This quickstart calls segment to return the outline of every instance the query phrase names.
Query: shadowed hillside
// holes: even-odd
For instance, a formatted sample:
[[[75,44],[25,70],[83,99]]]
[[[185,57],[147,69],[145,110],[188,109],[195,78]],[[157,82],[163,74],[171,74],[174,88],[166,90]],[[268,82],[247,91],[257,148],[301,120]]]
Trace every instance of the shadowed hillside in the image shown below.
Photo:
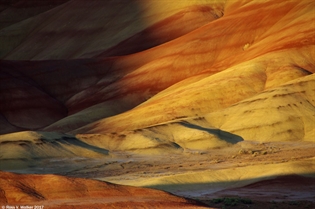
[[[83,0],[33,1],[16,0],[0,2],[0,169],[25,173],[50,173],[89,178],[95,178],[122,184],[159,188],[182,196],[207,198],[215,193],[228,194],[231,188],[244,186],[262,180],[268,180],[283,175],[298,175],[314,177],[315,107],[315,3],[311,0],[273,1],[231,0],[135,0],[87,1]],[[34,176],[25,176],[26,181]],[[215,192],[211,186],[218,187]]]

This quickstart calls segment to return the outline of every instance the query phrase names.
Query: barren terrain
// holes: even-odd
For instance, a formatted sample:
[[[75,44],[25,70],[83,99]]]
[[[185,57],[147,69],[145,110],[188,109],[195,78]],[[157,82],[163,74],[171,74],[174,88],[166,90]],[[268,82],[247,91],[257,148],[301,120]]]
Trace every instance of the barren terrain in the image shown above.
[[[83,0],[39,1],[14,0],[0,2],[0,206],[44,206],[50,208],[205,208],[315,208],[315,3],[309,0],[272,1],[232,0],[143,0],[87,1]]]

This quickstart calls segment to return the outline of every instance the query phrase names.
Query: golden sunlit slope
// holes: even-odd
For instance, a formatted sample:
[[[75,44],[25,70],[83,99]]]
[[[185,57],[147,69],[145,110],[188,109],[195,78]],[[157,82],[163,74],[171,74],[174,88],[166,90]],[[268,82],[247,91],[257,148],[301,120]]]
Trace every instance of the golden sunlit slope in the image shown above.
[[[59,1],[48,8],[48,4],[39,5],[35,11],[28,7],[30,13],[7,23],[1,22],[0,41],[0,169],[22,172],[54,173],[100,179],[127,185],[153,187],[188,196],[207,196],[217,191],[243,186],[258,181],[281,175],[314,175],[315,99],[315,2],[310,0],[270,1],[242,0],[183,0],[179,1],[161,0],[92,0]],[[132,206],[170,208],[196,207],[183,199],[150,190],[118,186],[94,181],[56,176],[22,175],[0,172],[0,201],[9,204],[38,204],[58,208],[65,205],[84,208],[91,206],[99,208]],[[9,18],[12,10],[19,11],[7,6],[8,11],[2,10],[0,14]],[[20,0],[16,4],[26,8],[27,2]]]
[[[312,92],[313,78],[312,74],[315,70],[314,2],[309,0],[299,1],[181,1],[180,5],[166,1],[166,5],[158,6],[160,1],[130,1],[128,5],[116,0],[111,11],[105,17],[106,27],[93,19],[101,16],[108,7],[100,1],[94,1],[86,9],[83,0],[76,4],[70,1],[42,14],[52,17],[37,16],[21,23],[21,28],[34,26],[33,32],[28,34],[27,38],[14,48],[8,40],[6,59],[44,59],[89,57],[89,59],[34,61],[1,61],[2,84],[1,123],[4,128],[4,133],[27,129],[39,129],[47,131],[78,133],[105,134],[106,142],[113,136],[113,147],[122,145],[123,149],[136,148],[135,143],[130,147],[117,137],[120,132],[126,132],[166,123],[171,127],[173,120],[184,118],[191,125],[190,117],[205,117],[205,123],[199,124],[202,128],[232,132],[237,139],[256,140],[251,138],[253,129],[240,131],[238,122],[243,120],[249,123],[241,111],[235,117],[233,107],[256,97],[261,97],[276,101],[277,105],[268,102],[260,104],[265,108],[271,108],[279,117],[273,116],[271,124],[281,120],[282,115],[293,115],[287,118],[300,118],[289,123],[271,127],[260,118],[265,112],[259,109],[254,124],[265,129],[267,124],[272,133],[261,134],[259,140],[268,141],[275,131],[283,133],[278,140],[309,140],[313,133],[314,114],[311,114],[314,106]],[[202,148],[202,143],[186,143],[185,132],[191,133],[191,127],[180,127],[185,129],[180,137],[175,140],[169,138],[160,144],[173,148],[180,146],[184,148]],[[299,105],[302,101],[303,108],[307,104],[309,111],[283,108],[281,114],[277,111],[279,106]],[[293,92],[291,96],[276,98],[270,93],[274,89]],[[214,135],[215,143],[203,148],[217,147],[226,144],[226,140]],[[302,120],[306,123],[297,125],[297,137],[290,138],[287,131]],[[305,79],[308,84],[301,87],[300,94],[287,85],[300,85],[300,79]],[[201,129],[192,139],[199,136],[205,141],[210,134]],[[160,143],[149,136],[143,138],[154,145],[147,147],[159,147]],[[152,45],[136,47],[142,42],[150,42],[151,38],[158,41]],[[64,20],[69,18],[70,24],[59,27]],[[139,13],[128,11],[133,6],[137,6]],[[176,132],[177,128],[170,128],[165,135]],[[182,31],[173,25],[183,23]],[[30,50],[30,46],[34,46],[31,53],[25,53],[24,49]],[[234,124],[229,123],[230,118],[237,117]],[[212,119],[211,114],[225,114]],[[4,36],[12,29],[5,27]],[[108,57],[106,56],[126,54],[125,56]],[[52,39],[44,39],[45,35],[51,35]],[[242,111],[246,112],[247,106],[243,104]],[[75,12],[82,13],[82,16],[74,16]],[[41,27],[36,25],[44,19]],[[78,44],[81,38],[86,42]],[[146,144],[137,143],[145,148]],[[130,25],[130,29],[121,29]],[[34,44],[35,40],[42,44]],[[304,99],[311,103],[303,103]],[[9,27],[19,27],[13,24]]]
[[[148,61],[141,58],[135,62],[128,60],[124,61],[120,57],[112,58],[98,58],[67,60],[65,58],[76,58],[85,53],[84,57],[90,57],[102,53],[101,56],[124,54],[146,49],[171,40],[222,16],[223,4],[219,1],[191,1],[186,0],[176,4],[169,1],[128,1],[128,3],[120,1],[94,1],[87,4],[86,1],[69,1],[53,9],[7,27],[1,30],[0,37],[2,57],[6,59],[53,59],[60,58],[64,60],[28,61],[0,61],[1,87],[0,122],[2,127],[0,132],[5,133],[24,130],[43,128],[69,115],[65,119],[58,122],[58,128],[54,125],[46,130],[69,131],[103,118],[123,112],[145,101],[147,97],[157,93],[144,90],[140,92],[132,90],[127,94],[120,94],[115,97],[115,91],[102,93],[102,89],[109,87],[116,82]],[[159,7],[162,2],[164,10]],[[116,85],[118,91],[122,87]],[[96,93],[101,91],[101,95]]]
[[[71,170],[73,166],[78,165],[76,162],[83,158],[104,158],[110,155],[107,149],[100,148],[84,142],[73,136],[54,132],[45,132],[23,131],[22,132],[18,132],[0,135],[0,170],[16,170],[28,172],[27,170],[35,168],[36,171],[47,173],[51,172],[55,173],[60,169],[63,173],[67,170]],[[65,168],[59,162],[65,162],[67,159],[76,159],[75,162]],[[46,169],[47,164],[46,160],[51,167],[54,162],[57,165],[53,168]],[[36,168],[40,163],[46,168],[36,169]]]
[[[172,195],[168,193],[151,189],[130,187],[92,180],[66,177],[55,175],[24,175],[5,172],[0,172],[0,188],[2,192],[0,194],[0,203],[7,205],[42,205],[46,208],[113,208],[188,208],[193,209],[202,208],[206,208],[199,203]]]
[[[98,122],[87,127],[94,127],[89,132],[94,133],[106,133],[101,130],[116,131],[125,135],[132,141],[140,141],[139,133],[146,137],[147,142],[142,141],[142,146],[158,142],[154,139],[159,138],[162,145],[166,142],[175,142],[183,148],[198,149],[207,149],[226,145],[227,139],[219,136],[215,129],[219,129],[229,132],[232,138],[242,138],[242,140],[271,141],[295,141],[299,140],[314,141],[315,107],[315,79],[314,74],[302,77],[275,87],[263,90],[265,83],[257,78],[263,79],[267,77],[263,72],[261,76],[251,77],[254,70],[242,70],[241,75],[235,76],[238,72],[238,68],[224,71],[208,78],[186,86],[172,94],[159,97],[162,92],[143,104],[123,114]],[[131,131],[119,132],[123,129],[137,129],[148,125],[152,126],[135,133]],[[204,115],[206,118],[187,119],[195,114]],[[115,137],[109,133],[109,141],[115,142]],[[165,120],[172,120],[170,122],[159,125],[155,125]],[[185,121],[194,126],[186,126],[180,121]],[[103,144],[107,144],[106,136],[102,136]],[[254,90],[261,86],[260,93]],[[199,92],[207,92],[208,97]],[[237,103],[237,99],[242,100]],[[134,121],[131,125],[129,121]],[[212,113],[205,114],[207,111]],[[134,120],[135,116],[139,119]],[[124,145],[128,145],[127,141]]]
[[[49,132],[42,132],[24,131],[22,132],[18,132],[7,134],[0,135],[0,148],[1,154],[0,158],[2,161],[0,167],[1,169],[8,165],[4,165],[7,159],[9,165],[10,163],[9,160],[16,159],[22,159],[26,160],[37,159],[54,158],[73,157],[77,156],[86,157],[103,157],[109,154],[107,150],[92,146],[85,143],[72,136],[64,134]],[[15,165],[10,165],[13,167]]]
[[[249,1],[245,4],[240,5],[235,1],[231,1],[226,4],[226,11],[223,17],[173,41],[147,51],[122,58],[123,61],[132,59],[148,57],[153,60],[140,67],[112,85],[97,92],[93,97],[99,97],[105,94],[126,95],[130,92],[153,91],[160,91],[159,93],[137,107],[124,113],[98,121],[75,131],[72,133],[104,133],[138,129],[179,118],[198,116],[223,109],[249,98],[262,94],[272,88],[286,88],[286,83],[291,81],[299,86],[299,78],[307,76],[309,84],[301,88],[301,95],[308,93],[306,97],[312,97],[313,76],[308,76],[315,71],[314,6],[313,1],[287,1],[281,2]],[[309,114],[306,125],[308,131],[313,128],[314,114]],[[304,110],[293,111],[289,108],[285,108],[289,113],[299,117],[306,114]],[[301,97],[291,96],[295,103],[300,103]],[[285,106],[292,103],[280,98],[280,103]],[[309,103],[311,109],[308,113],[312,113],[314,103]],[[173,83],[177,83],[162,91],[166,87]],[[264,122],[259,117],[257,123]],[[268,106],[273,103],[263,103]]]
[[[315,74],[297,79],[275,88],[271,88],[255,96],[235,104],[228,108],[211,113],[206,115],[206,119],[211,125],[241,136],[246,140],[269,141],[297,141],[301,140],[310,141],[315,141],[314,135],[315,131]]]
[[[137,179],[137,181],[132,180],[119,180],[119,182],[125,185],[152,187],[184,196],[209,196],[213,193],[220,191],[224,194],[224,189],[242,187],[249,184],[263,180],[270,179],[274,176],[284,176],[289,175],[310,176],[309,181],[314,181],[314,175],[315,163],[314,158],[311,159],[293,162],[287,162],[276,164],[259,165],[239,166],[235,167],[218,169],[211,169],[204,171],[196,171],[166,176]],[[294,187],[288,187],[291,192]],[[282,195],[287,193],[284,189]],[[311,192],[311,188],[309,188],[307,192]],[[285,185],[282,185],[282,188],[285,189]],[[269,192],[274,190],[269,190]]]
[[[248,97],[252,96],[266,88],[279,85],[293,79],[307,75],[314,71],[314,36],[313,24],[314,20],[313,3],[309,1],[281,2],[252,2],[237,8],[232,1],[226,4],[227,8],[236,7],[219,19],[173,41],[140,53],[118,58],[113,63],[112,68],[128,70],[128,74],[107,86],[93,86],[68,99],[67,106],[81,106],[85,107],[98,101],[102,98],[108,101],[102,106],[107,108],[113,103],[125,103],[129,100],[132,104],[135,100],[142,101],[151,97],[157,93],[176,83],[175,85],[161,93],[169,95],[158,102],[153,98],[135,110],[112,118],[105,119],[96,131],[102,129],[104,133],[108,130],[115,131],[138,128],[170,120],[177,117],[188,116],[207,113],[215,108],[223,108]],[[78,127],[77,120],[87,114],[78,113],[57,123],[51,125],[47,130],[69,131],[69,128]],[[223,74],[213,77],[211,75],[228,70],[237,72]],[[190,91],[195,91],[195,99],[191,97]],[[239,93],[235,95],[235,91],[240,85]],[[264,19],[255,18],[259,13]],[[154,107],[163,115],[155,113]],[[188,106],[180,105],[180,103],[188,103]],[[92,129],[88,127],[78,132]],[[198,104],[194,108],[192,112],[191,107]],[[98,125],[92,124],[93,129]],[[188,99],[183,98],[184,93]],[[212,80],[217,80],[215,85]],[[145,109],[145,105],[151,106]],[[249,74],[244,72],[245,68]],[[133,123],[129,123],[130,119]]]
[[[162,146],[165,152],[167,148],[172,148],[176,150],[180,147],[186,149],[191,149],[206,150],[214,148],[227,146],[244,140],[265,142],[278,141],[315,141],[315,76],[313,74],[289,82],[278,87],[267,89],[256,95],[236,103],[226,108],[215,107],[202,117],[194,117],[180,116],[169,122],[131,131],[121,131],[117,133],[113,133],[114,129],[107,128],[113,132],[93,136],[83,134],[77,136],[86,142],[112,150],[133,150],[137,149],[157,150]],[[185,102],[190,102],[189,97],[194,98],[194,94],[190,94],[186,92],[188,97],[183,94],[179,94],[178,101],[181,96],[188,99],[183,101],[183,107],[175,100],[170,99],[169,103],[160,103],[159,107],[151,108],[149,113],[140,113],[141,106],[126,113],[136,112],[140,118],[131,124],[121,119],[120,123],[121,127],[136,127],[146,122],[151,118],[159,114],[162,116],[169,110],[174,114],[187,110],[186,114],[199,104],[203,104],[206,110],[206,102],[200,100],[195,104],[191,106],[184,103]],[[98,126],[90,132],[100,133],[104,126],[103,126]],[[112,127],[113,120],[105,126]],[[172,102],[175,108],[171,109]],[[129,122],[132,119],[124,119]],[[178,147],[174,146],[174,142]]]

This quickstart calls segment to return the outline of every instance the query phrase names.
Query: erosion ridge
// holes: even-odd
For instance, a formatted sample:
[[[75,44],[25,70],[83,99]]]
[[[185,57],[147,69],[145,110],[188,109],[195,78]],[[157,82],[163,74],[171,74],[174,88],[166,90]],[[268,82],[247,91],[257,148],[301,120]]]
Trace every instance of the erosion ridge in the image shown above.
[[[294,199],[302,198],[304,202],[312,199],[311,187],[306,187],[305,182],[314,180],[315,100],[315,3],[310,0],[273,1],[231,0],[183,0],[179,2],[150,0],[114,1],[95,0],[88,2],[83,0],[37,1],[16,0],[0,2],[0,170],[32,174],[56,174],[75,177],[95,178],[110,182],[135,186],[158,188],[181,196],[199,198],[208,203],[210,198],[239,194],[244,197],[248,196],[254,187],[264,196],[264,202],[273,200],[264,185],[278,180],[285,190],[295,187],[305,188],[305,193],[288,195]],[[94,188],[90,180],[50,175],[46,176],[22,175],[2,172],[1,175],[13,179],[24,178],[18,185],[25,185],[37,178],[43,178],[70,181],[80,181],[85,188]],[[40,194],[47,192],[45,186],[28,190],[15,187],[13,196]],[[70,202],[62,202],[47,196],[46,203],[54,207],[67,204],[79,197],[75,193]],[[286,184],[288,179],[296,179],[298,185]],[[70,184],[69,189],[78,190],[78,185]],[[146,206],[139,203],[142,207],[150,207],[154,204],[148,201]],[[3,186],[12,185],[3,179]],[[180,204],[190,204],[181,198]],[[90,205],[88,201],[78,207]],[[4,187],[3,192],[14,188]],[[1,204],[7,198],[1,196]],[[64,191],[57,186],[56,191]],[[281,188],[275,192],[281,194]],[[97,207],[106,207],[100,203]]]
[[[165,192],[149,189],[118,185],[93,180],[67,177],[55,175],[22,175],[5,172],[0,172],[1,180],[0,190],[11,192],[1,193],[0,202],[9,205],[20,205],[24,206],[29,205],[41,205],[50,208],[71,208],[74,206],[78,208],[95,207],[100,208],[121,208],[125,207],[132,208],[166,208],[206,208],[204,204],[171,195]]]

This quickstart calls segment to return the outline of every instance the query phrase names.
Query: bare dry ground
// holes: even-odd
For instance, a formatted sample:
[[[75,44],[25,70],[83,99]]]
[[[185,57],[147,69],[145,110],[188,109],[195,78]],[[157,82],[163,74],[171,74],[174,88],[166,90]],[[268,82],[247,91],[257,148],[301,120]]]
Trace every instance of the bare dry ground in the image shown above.
[[[64,206],[71,208],[93,207],[97,208],[168,207],[198,207],[199,203],[183,198],[190,198],[204,202],[214,208],[314,208],[315,149],[315,3],[311,0],[273,1],[235,0],[136,0],[94,1],[78,0],[39,1],[15,0],[0,1],[0,169],[13,173],[1,172],[0,187],[1,204],[31,202],[39,202],[53,208]],[[66,194],[66,198],[60,199],[59,193]],[[121,194],[119,198],[108,193]],[[134,194],[140,199],[135,203]],[[151,188],[169,192],[159,192]]]
[[[165,155],[155,155],[141,154],[134,152],[111,152],[107,157],[97,158],[44,158],[35,162],[32,160],[23,162],[27,165],[21,170],[10,169],[12,171],[30,173],[54,173],[66,176],[94,179],[120,184],[154,188],[167,191],[173,194],[200,201],[214,208],[304,208],[313,208],[315,195],[314,172],[315,161],[314,157],[315,149],[315,144],[308,142],[271,142],[267,143],[251,142],[240,142],[232,146],[205,151],[187,150],[181,152]],[[10,164],[15,162],[11,160]]]

